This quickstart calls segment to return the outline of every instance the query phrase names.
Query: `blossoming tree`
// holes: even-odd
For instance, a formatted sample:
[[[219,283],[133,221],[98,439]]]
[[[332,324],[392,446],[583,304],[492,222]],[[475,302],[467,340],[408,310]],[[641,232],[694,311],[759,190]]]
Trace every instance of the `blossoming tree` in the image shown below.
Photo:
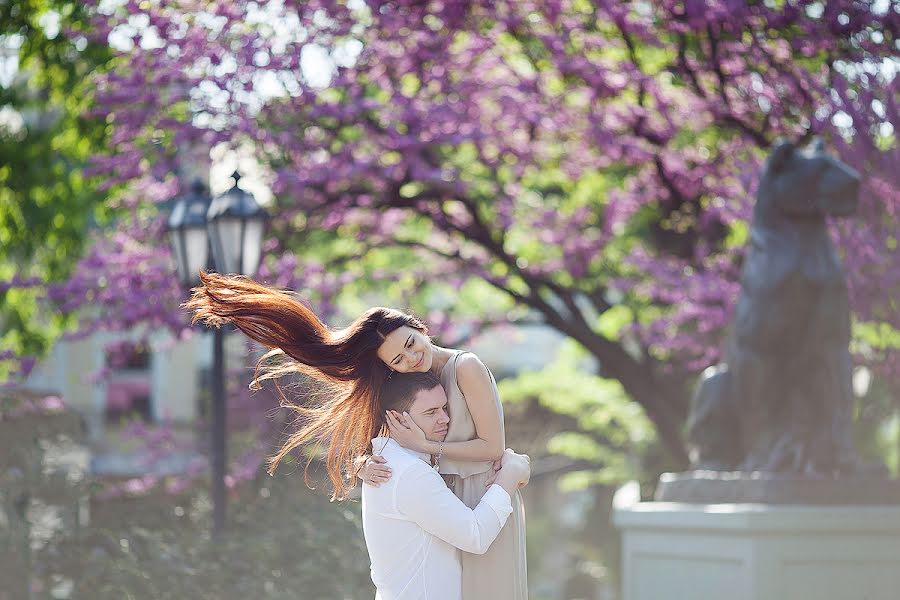
[[[327,303],[342,292],[377,298],[392,297],[416,306],[447,307],[433,318],[442,326],[538,319],[579,343],[645,412],[676,462],[686,457],[681,433],[695,373],[717,359],[719,341],[737,293],[737,278],[757,174],[768,146],[781,135],[802,141],[817,135],[865,176],[860,216],[833,228],[849,274],[860,357],[888,377],[896,373],[900,280],[896,233],[900,156],[896,146],[899,9],[886,2],[721,2],[658,0],[652,2],[524,1],[290,1],[185,1],[96,3],[91,37],[119,41],[115,66],[96,78],[97,107],[110,125],[110,149],[93,164],[112,184],[126,184],[135,217],[130,228],[111,235],[117,252],[89,253],[72,281],[55,289],[54,298],[73,311],[86,294],[120,308],[114,321],[176,323],[177,299],[166,276],[159,226],[145,207],[175,194],[170,173],[178,149],[190,145],[249,147],[270,172],[277,213],[261,277]]]

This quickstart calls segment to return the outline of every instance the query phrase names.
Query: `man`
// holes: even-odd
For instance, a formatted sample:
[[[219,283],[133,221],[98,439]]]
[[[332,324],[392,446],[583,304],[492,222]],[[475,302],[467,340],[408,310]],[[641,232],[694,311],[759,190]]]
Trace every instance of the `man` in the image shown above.
[[[469,508],[451,492],[439,474],[431,465],[431,456],[400,446],[394,439],[380,437],[373,440],[373,453],[382,455],[392,467],[392,477],[378,487],[363,485],[362,498],[363,529],[371,562],[371,577],[377,589],[376,600],[462,600],[460,550],[480,554],[485,553],[499,533],[512,511],[511,494],[531,476],[528,457],[506,450],[494,482],[474,509]],[[447,397],[439,381],[432,373],[395,374],[382,391],[383,409],[407,413],[431,441],[443,441],[448,431]]]

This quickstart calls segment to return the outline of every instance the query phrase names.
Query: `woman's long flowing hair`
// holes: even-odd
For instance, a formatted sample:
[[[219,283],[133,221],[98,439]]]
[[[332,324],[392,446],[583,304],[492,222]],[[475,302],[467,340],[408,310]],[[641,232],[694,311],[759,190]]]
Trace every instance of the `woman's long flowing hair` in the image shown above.
[[[427,327],[416,318],[397,310],[379,307],[368,310],[348,327],[340,330],[329,329],[312,310],[298,300],[294,294],[266,286],[243,276],[201,272],[201,285],[192,290],[192,298],[182,306],[192,312],[192,322],[201,321],[214,328],[230,322],[252,339],[270,349],[258,362],[252,386],[257,388],[263,380],[276,380],[291,373],[304,373],[327,385],[329,394],[314,394],[302,404],[291,402],[280,389],[282,402],[299,415],[299,427],[276,454],[268,459],[268,473],[272,473],[280,461],[293,450],[306,443],[327,444],[326,466],[334,489],[333,498],[343,499],[355,485],[354,461],[365,452],[372,438],[378,435],[384,425],[378,392],[391,372],[376,354],[386,335],[403,326],[409,326],[427,334]]]

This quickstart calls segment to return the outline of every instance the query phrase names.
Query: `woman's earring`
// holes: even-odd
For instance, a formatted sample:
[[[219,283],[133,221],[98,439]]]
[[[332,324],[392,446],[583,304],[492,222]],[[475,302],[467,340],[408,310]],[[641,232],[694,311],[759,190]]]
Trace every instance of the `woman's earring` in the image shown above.
[[[394,370],[389,368],[390,373],[388,379],[389,380],[390,380],[392,376],[395,372]]]

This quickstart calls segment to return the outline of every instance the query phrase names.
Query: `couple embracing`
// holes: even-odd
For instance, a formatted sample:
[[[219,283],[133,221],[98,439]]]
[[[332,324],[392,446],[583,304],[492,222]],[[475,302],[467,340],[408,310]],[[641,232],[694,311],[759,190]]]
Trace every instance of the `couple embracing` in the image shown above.
[[[311,404],[291,407],[301,416],[301,426],[269,462],[270,473],[289,452],[304,444],[320,442],[327,448],[326,465],[336,498],[345,498],[358,477],[363,480],[363,521],[373,580],[379,600],[527,600],[524,508],[518,488],[527,483],[530,473],[527,457],[506,450],[502,407],[493,375],[475,355],[434,345],[424,324],[411,315],[388,308],[371,308],[344,330],[332,330],[292,294],[265,286],[244,277],[204,273],[187,306],[195,318],[215,327],[230,322],[254,340],[271,349],[258,363],[255,382],[301,372],[326,384],[328,392],[315,394]]]

